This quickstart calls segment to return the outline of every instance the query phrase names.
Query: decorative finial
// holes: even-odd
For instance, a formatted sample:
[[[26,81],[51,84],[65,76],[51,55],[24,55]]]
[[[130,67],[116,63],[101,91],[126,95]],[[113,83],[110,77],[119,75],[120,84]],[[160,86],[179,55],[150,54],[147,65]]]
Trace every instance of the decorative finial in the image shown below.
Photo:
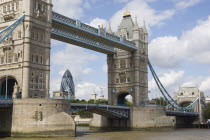
[[[127,7],[126,10],[126,12],[125,12],[123,17],[132,16],[130,14],[130,10],[129,12]]]
[[[110,22],[109,21],[108,33],[112,33]]]

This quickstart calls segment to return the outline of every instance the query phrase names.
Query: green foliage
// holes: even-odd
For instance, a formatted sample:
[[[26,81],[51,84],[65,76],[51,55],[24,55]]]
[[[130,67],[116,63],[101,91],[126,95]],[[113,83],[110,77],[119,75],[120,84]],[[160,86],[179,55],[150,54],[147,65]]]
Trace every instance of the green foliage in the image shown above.
[[[209,103],[207,104],[206,105],[206,109],[205,107],[204,115],[206,119],[210,119],[210,103]]]
[[[129,101],[126,99],[126,106],[131,107],[133,104]]]
[[[168,103],[167,102],[163,97],[160,97],[158,98],[151,99],[156,102],[156,105],[167,106]]]

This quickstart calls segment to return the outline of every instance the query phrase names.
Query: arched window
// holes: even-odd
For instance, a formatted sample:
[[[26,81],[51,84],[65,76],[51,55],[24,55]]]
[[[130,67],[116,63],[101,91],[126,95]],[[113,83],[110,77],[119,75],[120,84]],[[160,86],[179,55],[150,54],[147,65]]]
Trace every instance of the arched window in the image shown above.
[[[3,8],[3,13],[6,13],[6,5],[4,5]]]
[[[12,10],[10,8],[10,3],[8,3],[7,6],[7,11],[8,11]]]
[[[124,60],[120,60],[120,68],[123,68],[121,69],[126,68],[126,61]]]
[[[126,81],[126,74],[124,73],[122,73],[118,76],[120,76],[120,83],[125,83]]]
[[[19,2],[17,2],[16,5],[16,11],[19,10]]]
[[[14,3],[12,3],[12,11],[16,10],[14,9],[15,7],[14,8]]]

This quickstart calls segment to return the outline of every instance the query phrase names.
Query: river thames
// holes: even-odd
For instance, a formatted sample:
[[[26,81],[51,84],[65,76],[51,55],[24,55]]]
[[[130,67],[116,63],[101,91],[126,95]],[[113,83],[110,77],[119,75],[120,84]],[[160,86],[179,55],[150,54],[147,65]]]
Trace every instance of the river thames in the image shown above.
[[[93,131],[89,130],[89,127],[78,127],[77,130],[77,137],[65,137],[57,138],[59,137],[53,138],[6,138],[2,138],[2,140],[209,140],[210,138],[210,129],[181,129],[169,130],[165,130],[157,131],[159,130],[151,131],[108,131],[110,132],[104,131]]]

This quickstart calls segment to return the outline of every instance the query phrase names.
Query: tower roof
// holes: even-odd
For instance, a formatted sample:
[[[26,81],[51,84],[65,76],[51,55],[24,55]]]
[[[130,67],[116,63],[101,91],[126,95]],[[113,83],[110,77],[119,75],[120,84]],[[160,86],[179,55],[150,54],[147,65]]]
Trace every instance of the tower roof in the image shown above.
[[[131,17],[130,12],[128,12],[127,9],[120,24],[118,28],[118,30],[116,34],[117,35],[119,36],[120,34],[120,30],[123,29],[128,33],[127,35],[130,40],[133,36],[133,33],[134,23]]]

